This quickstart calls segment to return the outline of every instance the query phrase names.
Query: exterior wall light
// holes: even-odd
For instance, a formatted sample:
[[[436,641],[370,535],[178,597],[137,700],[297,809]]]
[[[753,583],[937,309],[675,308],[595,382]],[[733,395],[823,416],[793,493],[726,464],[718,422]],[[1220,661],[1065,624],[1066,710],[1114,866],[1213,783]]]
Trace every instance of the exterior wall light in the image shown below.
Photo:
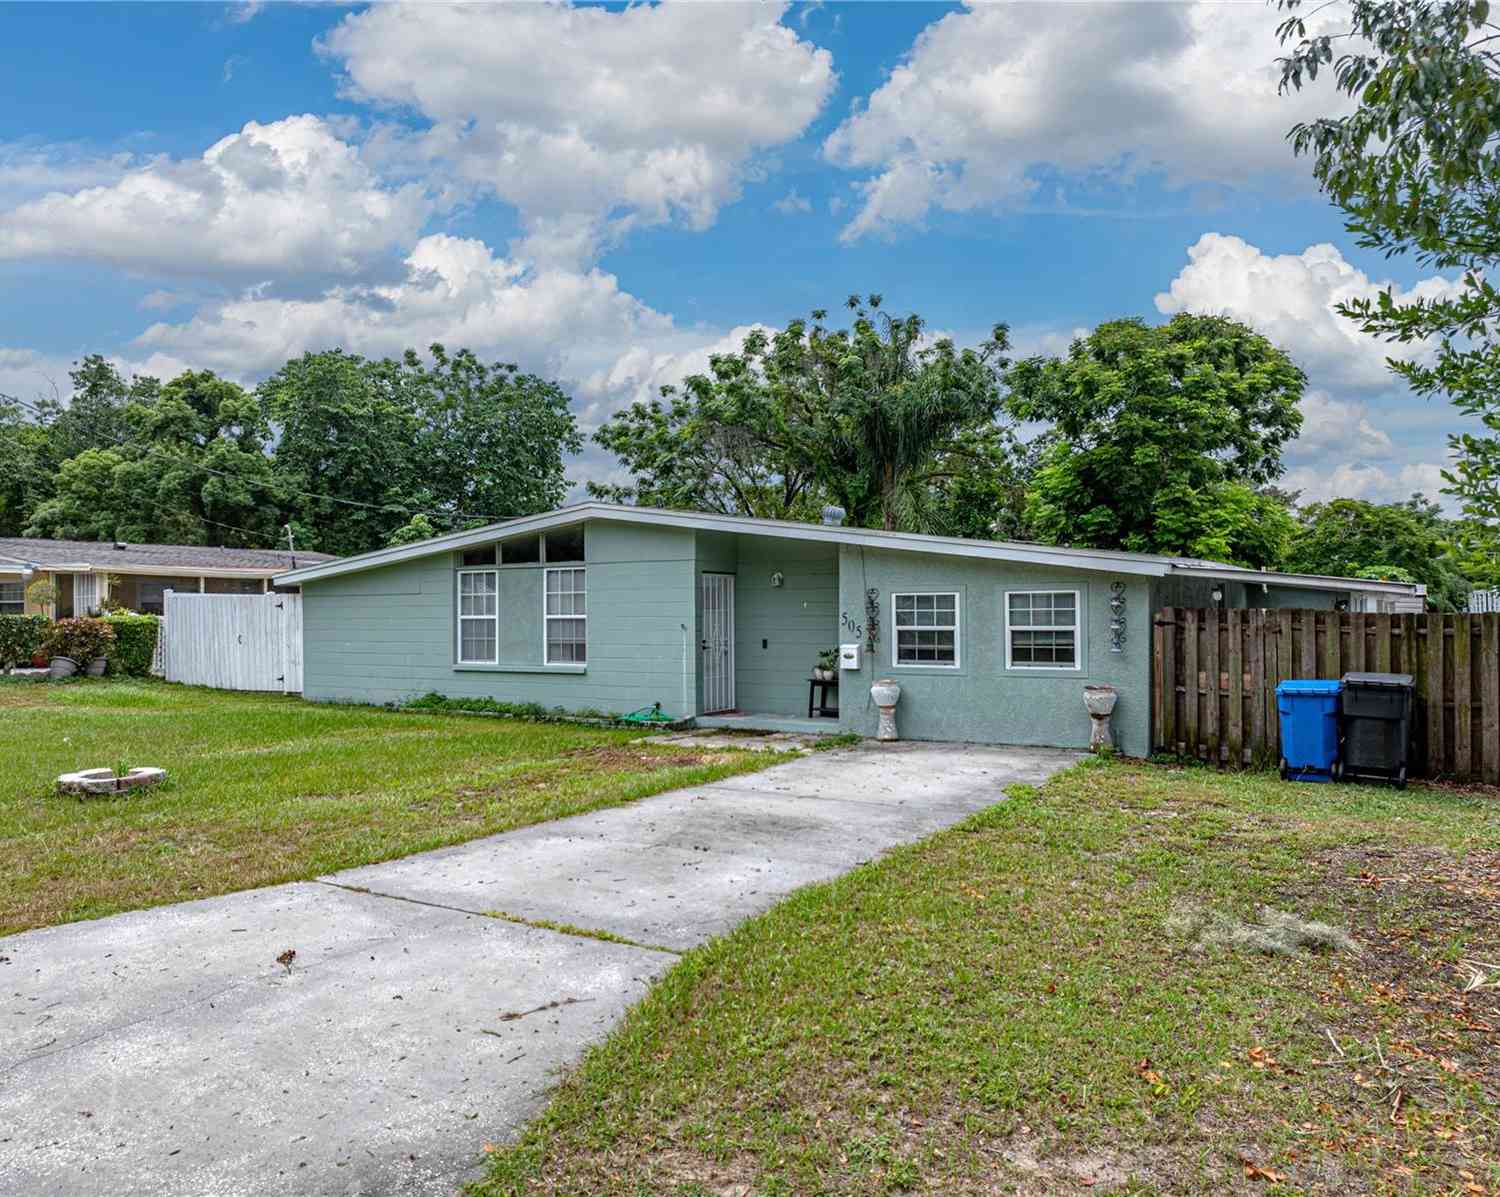
[[[772,588],[779,588],[783,586],[784,580],[784,574],[780,571],[775,571],[770,576],[770,584]]]

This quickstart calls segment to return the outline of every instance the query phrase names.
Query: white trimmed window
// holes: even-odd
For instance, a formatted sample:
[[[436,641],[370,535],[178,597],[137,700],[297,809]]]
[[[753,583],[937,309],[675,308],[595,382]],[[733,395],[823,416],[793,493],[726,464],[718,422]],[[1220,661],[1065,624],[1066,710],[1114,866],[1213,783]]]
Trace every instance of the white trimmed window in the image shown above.
[[[959,597],[957,593],[893,593],[893,666],[926,666],[956,668],[959,663]]]
[[[496,664],[498,644],[498,615],[497,570],[460,570],[458,574],[458,659],[460,663]]]
[[[1025,591],[1006,593],[1007,667],[1015,669],[1077,669],[1081,667],[1079,645],[1079,591]]]
[[[548,664],[585,664],[587,657],[587,628],[585,568],[545,569],[545,659]]]
[[[25,600],[24,595],[24,584],[19,581],[0,581],[0,615],[20,615],[24,613]]]

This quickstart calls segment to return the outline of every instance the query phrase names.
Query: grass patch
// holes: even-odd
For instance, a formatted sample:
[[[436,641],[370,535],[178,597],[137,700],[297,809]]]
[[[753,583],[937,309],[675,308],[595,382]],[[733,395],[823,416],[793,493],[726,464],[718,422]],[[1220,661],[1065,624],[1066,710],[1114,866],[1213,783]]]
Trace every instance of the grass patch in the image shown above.
[[[100,681],[59,686],[15,683],[0,688],[0,884],[0,934],[291,880],[417,852],[766,767],[782,758],[760,752],[688,751],[639,743],[641,732],[546,723],[392,712],[376,708],[315,704],[275,695],[239,694],[145,682]],[[166,767],[169,781],[160,788],[82,802],[54,794],[55,778],[64,771],[123,763]]]
[[[724,938],[685,955],[607,1042],[590,1053],[516,1145],[491,1154],[480,1194],[962,1194],[1089,1192],[1495,1193],[1500,1187],[1500,987],[1475,962],[1500,960],[1500,802],[1436,790],[1294,785],[1275,778],[1094,760],[913,847],[800,893]],[[1238,925],[1297,940],[1281,955],[1182,928],[1183,909],[1217,912],[1196,927]]]

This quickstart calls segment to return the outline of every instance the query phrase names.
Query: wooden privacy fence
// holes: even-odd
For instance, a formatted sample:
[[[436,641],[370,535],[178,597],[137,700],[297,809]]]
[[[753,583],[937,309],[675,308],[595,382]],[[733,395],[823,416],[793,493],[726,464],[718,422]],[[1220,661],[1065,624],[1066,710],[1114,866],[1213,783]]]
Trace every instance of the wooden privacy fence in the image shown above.
[[[227,689],[300,693],[302,686],[302,595],[274,593],[239,595],[166,592],[158,643],[161,672],[170,681]]]
[[[1156,616],[1153,639],[1153,742],[1155,750],[1228,764],[1274,767],[1280,758],[1280,733],[1275,690],[1286,679],[1337,679],[1354,670],[1413,674],[1416,687],[1410,757],[1412,774],[1500,783],[1500,614],[1365,614],[1302,610],[1234,610],[1165,608]]]

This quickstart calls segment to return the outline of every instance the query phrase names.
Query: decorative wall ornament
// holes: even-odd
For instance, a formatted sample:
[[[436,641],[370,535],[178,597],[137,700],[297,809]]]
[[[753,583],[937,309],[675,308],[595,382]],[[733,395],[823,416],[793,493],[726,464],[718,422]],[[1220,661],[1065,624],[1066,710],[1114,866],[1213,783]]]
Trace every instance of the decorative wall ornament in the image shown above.
[[[773,588],[779,588],[783,586],[784,582],[784,574],[780,571],[775,571],[770,576],[770,586]]]
[[[865,601],[866,623],[865,631],[866,635],[866,651],[873,653],[879,640],[879,627],[880,611],[879,592],[877,588],[872,587],[866,590]]]
[[[1126,584],[1119,580],[1111,584],[1111,594],[1109,601],[1111,616],[1109,627],[1111,640],[1110,649],[1111,653],[1123,653],[1127,639],[1126,610]]]

